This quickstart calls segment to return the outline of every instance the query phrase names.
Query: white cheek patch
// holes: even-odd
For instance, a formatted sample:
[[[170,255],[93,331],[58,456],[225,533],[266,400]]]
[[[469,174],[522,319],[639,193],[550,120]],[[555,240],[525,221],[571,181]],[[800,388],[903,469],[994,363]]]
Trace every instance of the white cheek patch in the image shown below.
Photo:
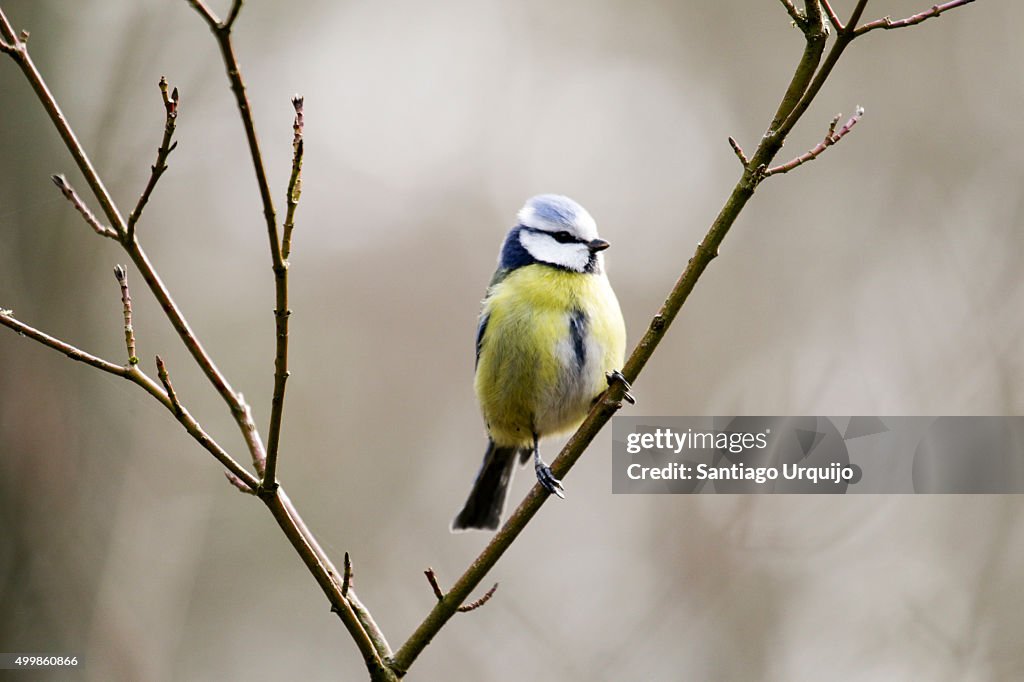
[[[567,268],[579,272],[584,272],[590,258],[590,252],[586,244],[576,243],[560,243],[548,234],[522,230],[519,236],[521,244],[531,256],[539,261]]]

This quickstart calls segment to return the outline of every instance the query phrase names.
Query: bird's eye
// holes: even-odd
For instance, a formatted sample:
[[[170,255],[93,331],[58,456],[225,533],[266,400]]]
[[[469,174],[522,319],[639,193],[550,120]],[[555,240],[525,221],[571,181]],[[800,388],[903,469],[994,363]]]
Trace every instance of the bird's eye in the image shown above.
[[[566,231],[562,231],[551,234],[555,240],[561,243],[569,243],[577,241],[575,237],[570,233]]]

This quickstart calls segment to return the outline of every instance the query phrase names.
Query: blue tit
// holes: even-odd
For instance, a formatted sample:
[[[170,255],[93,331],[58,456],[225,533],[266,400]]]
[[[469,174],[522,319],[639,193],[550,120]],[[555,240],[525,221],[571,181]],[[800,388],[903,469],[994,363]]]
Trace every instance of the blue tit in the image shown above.
[[[575,429],[583,420],[595,399],[607,388],[608,373],[621,380],[625,348],[625,327],[620,308],[605,272],[602,253],[610,244],[599,237],[594,219],[582,206],[567,197],[547,194],[530,198],[518,214],[518,224],[508,232],[499,255],[498,267],[488,287],[479,319],[476,340],[475,390],[482,412],[489,439],[483,462],[464,507],[453,520],[451,530],[497,529],[517,459],[524,466],[532,454],[538,481],[551,493],[564,498],[562,485],[538,453],[538,439]]]

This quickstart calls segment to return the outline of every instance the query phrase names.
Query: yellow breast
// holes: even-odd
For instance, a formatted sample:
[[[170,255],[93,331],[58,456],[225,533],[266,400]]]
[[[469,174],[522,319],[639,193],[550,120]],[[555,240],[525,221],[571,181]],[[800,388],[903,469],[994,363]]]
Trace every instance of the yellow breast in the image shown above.
[[[490,290],[481,314],[486,321],[477,368],[475,388],[490,435],[500,445],[530,446],[534,432],[541,436],[572,429],[583,419],[592,401],[606,386],[605,372],[623,367],[626,332],[617,300],[604,274],[568,272],[537,263],[516,269]],[[583,322],[574,336],[570,323],[574,316]]]

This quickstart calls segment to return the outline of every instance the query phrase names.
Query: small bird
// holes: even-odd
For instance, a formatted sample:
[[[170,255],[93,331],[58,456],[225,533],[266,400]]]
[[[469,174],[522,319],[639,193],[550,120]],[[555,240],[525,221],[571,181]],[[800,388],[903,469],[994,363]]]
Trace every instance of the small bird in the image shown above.
[[[618,371],[624,363],[625,327],[619,305],[604,270],[602,253],[610,244],[599,237],[594,219],[582,206],[566,196],[546,194],[530,198],[518,213],[518,223],[507,234],[483,302],[477,330],[475,388],[489,437],[483,462],[464,507],[453,520],[450,530],[497,529],[517,458],[524,466],[532,454],[538,481],[551,493],[564,498],[562,485],[539,454],[538,439],[576,428],[611,380],[626,381]]]

